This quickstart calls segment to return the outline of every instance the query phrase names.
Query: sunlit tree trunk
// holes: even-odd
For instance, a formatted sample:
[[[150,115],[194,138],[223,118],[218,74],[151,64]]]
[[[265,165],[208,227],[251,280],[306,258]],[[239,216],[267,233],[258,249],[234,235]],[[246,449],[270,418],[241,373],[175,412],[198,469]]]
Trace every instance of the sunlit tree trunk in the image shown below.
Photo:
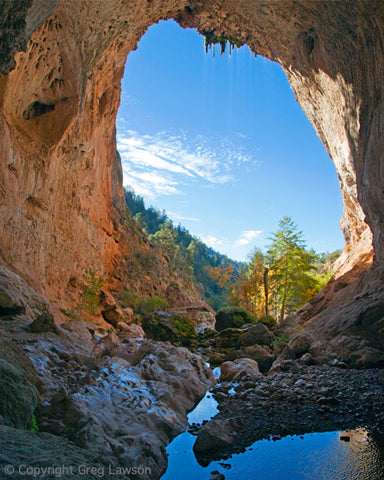
[[[265,303],[265,313],[267,317],[269,314],[269,310],[268,285],[268,275],[269,269],[266,267],[265,267],[263,275],[264,281],[264,285]]]
[[[285,308],[286,301],[288,289],[288,258],[286,258],[285,267],[285,272],[284,285],[283,296],[280,314],[280,322],[282,322],[284,318]]]

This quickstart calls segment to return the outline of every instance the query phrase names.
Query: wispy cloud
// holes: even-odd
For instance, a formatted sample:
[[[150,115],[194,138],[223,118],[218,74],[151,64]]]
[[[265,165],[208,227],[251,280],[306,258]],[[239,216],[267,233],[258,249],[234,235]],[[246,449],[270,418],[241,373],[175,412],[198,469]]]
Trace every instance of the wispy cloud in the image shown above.
[[[175,212],[169,211],[167,211],[167,215],[173,219],[179,221],[189,221],[198,222],[201,220],[198,218],[192,217],[188,217]]]
[[[262,231],[260,230],[247,230],[242,232],[238,240],[235,241],[234,245],[235,247],[248,245],[261,235]]]
[[[201,135],[192,137],[183,132],[161,132],[155,135],[140,134],[135,131],[121,127],[117,139],[117,146],[122,159],[124,178],[124,184],[132,187],[136,193],[152,198],[162,195],[182,194],[181,186],[196,181],[206,185],[221,184],[234,180],[233,175],[236,167],[242,164],[247,164],[251,162],[253,156],[243,153],[241,148],[228,139],[210,139]]]

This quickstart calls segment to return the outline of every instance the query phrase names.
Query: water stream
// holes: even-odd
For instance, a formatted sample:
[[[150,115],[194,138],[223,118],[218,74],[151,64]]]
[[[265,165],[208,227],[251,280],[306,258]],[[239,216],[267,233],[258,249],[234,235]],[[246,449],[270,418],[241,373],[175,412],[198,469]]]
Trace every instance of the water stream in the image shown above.
[[[212,462],[206,467],[202,467],[197,461],[193,452],[193,447],[196,437],[188,432],[182,433],[169,444],[167,449],[169,465],[161,480],[209,480],[212,471],[216,470],[225,475],[225,480],[384,480],[384,437],[377,434],[372,435],[364,428],[342,432],[337,431],[307,434],[300,436],[287,436],[278,441],[266,440],[257,441],[243,453],[234,455],[230,458],[219,462]],[[217,403],[209,391],[188,417],[189,425],[211,419],[217,412]]]

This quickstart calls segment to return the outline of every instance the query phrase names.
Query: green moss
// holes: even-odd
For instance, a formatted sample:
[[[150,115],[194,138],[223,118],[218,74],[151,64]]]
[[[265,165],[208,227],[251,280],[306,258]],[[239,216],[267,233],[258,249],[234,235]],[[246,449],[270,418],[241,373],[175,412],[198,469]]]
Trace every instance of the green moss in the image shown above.
[[[205,39],[205,49],[206,53],[213,45],[219,44],[221,48],[221,55],[225,52],[227,44],[229,42],[229,49],[230,53],[234,47],[239,48],[244,45],[244,42],[239,39],[235,37],[229,37],[222,34],[221,35],[217,35],[214,30],[212,31],[203,31],[202,33]]]
[[[252,323],[254,324],[257,323],[257,317],[244,309],[240,307],[225,307],[219,311],[216,315],[216,330],[220,331],[229,328],[239,328],[245,324]]]
[[[275,318],[269,315],[268,316],[264,316],[258,319],[258,323],[262,323],[268,327],[270,328],[275,326],[277,322],[276,322]]]
[[[29,426],[29,430],[33,432],[38,432],[39,430],[38,424],[36,418],[33,414],[30,420]]]
[[[142,319],[142,327],[149,338],[162,341],[169,341],[175,345],[190,346],[195,339],[195,330],[193,322],[189,318],[182,315],[175,315],[155,313]]]
[[[195,338],[195,329],[194,324],[188,317],[184,317],[180,315],[175,315],[171,317],[170,322],[177,332],[177,334],[182,344],[185,345],[189,344],[191,340]]]

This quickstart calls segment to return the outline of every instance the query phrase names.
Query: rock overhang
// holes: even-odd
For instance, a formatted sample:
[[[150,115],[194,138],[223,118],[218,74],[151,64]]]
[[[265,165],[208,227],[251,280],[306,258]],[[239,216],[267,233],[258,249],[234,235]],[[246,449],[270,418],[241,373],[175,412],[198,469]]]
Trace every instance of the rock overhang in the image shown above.
[[[131,2],[120,0],[35,2],[7,2],[3,18],[3,40],[8,53],[1,60],[0,94],[2,143],[0,153],[4,160],[0,178],[1,197],[0,206],[4,236],[0,251],[4,261],[41,282],[42,290],[54,297],[65,289],[70,280],[91,264],[118,283],[123,277],[124,256],[137,247],[122,227],[115,207],[116,199],[122,197],[121,181],[113,173],[119,160],[116,156],[115,122],[120,99],[120,84],[126,58],[149,26],[161,20],[173,18],[183,27],[194,28],[214,41],[247,44],[252,51],[280,64],[286,73],[297,99],[335,163],[344,202],[344,213],[341,223],[346,242],[340,276],[357,264],[370,264],[373,243],[376,266],[383,262],[383,172],[381,159],[383,148],[383,98],[382,75],[383,67],[384,7],[380,1],[351,0],[343,2],[219,1],[186,1],[162,0]]]

